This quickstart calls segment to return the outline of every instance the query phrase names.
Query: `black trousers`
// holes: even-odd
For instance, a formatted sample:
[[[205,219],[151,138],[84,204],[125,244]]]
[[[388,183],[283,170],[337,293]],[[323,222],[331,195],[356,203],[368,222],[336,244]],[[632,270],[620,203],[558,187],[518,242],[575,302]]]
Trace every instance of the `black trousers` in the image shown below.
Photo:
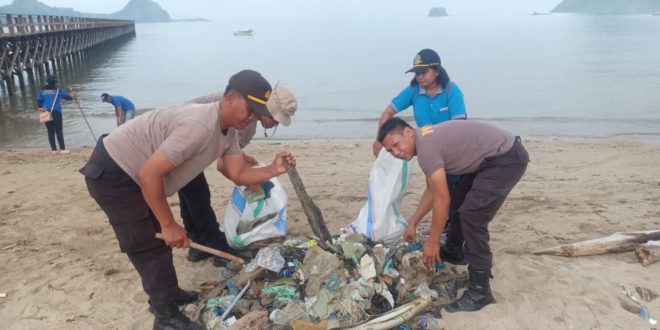
[[[178,290],[178,282],[172,258],[172,249],[154,237],[156,232],[160,232],[160,225],[144,200],[140,188],[131,177],[120,168],[108,154],[103,144],[104,135],[99,141],[88,162],[80,171],[84,176],[89,193],[106,214],[118,240],[121,251],[125,253],[141,277],[143,288],[148,295],[152,305],[159,306],[172,303]]]
[[[63,134],[63,119],[61,111],[52,111],[51,116],[52,114],[53,120],[44,124],[47,128],[49,143],[53,151],[58,150],[55,142],[55,137],[57,137],[57,141],[59,144],[61,150],[65,149]]]
[[[203,172],[178,191],[180,203],[181,216],[189,238],[194,241],[203,244],[207,244],[224,236],[220,230],[216,215],[211,205],[211,199],[210,190],[204,174]]]
[[[180,203],[181,216],[188,236],[192,241],[217,249],[234,253],[233,249],[229,245],[227,241],[226,236],[221,230],[215,213],[211,204],[211,198],[209,186],[203,172],[178,191]]]
[[[489,244],[490,236],[488,226],[514,186],[518,183],[526,170],[529,160],[528,153],[517,136],[514,144],[508,151],[501,155],[484,159],[477,172],[462,176],[452,195],[452,208],[457,207],[458,211],[449,229],[448,244],[453,234],[454,244],[462,244],[457,241],[464,237],[464,250],[470,269],[479,270],[488,270],[492,268],[492,254]]]

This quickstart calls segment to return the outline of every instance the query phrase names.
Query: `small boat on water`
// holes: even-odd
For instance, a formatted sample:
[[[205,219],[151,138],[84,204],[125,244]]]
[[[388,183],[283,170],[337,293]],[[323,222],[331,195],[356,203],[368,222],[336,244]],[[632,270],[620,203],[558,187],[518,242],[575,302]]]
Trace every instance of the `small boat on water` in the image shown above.
[[[252,29],[248,29],[246,30],[242,30],[234,31],[234,36],[253,36],[254,34],[254,30]]]
[[[538,15],[550,15],[550,13],[547,13],[537,12],[536,11],[528,15],[535,15],[533,16]]]

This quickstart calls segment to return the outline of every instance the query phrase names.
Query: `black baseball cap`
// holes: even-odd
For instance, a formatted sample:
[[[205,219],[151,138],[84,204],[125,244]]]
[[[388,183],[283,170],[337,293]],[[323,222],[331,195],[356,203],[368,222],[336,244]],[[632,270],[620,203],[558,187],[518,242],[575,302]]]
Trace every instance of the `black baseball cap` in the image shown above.
[[[49,83],[54,83],[58,82],[58,81],[54,75],[48,75],[46,78],[46,82]]]
[[[413,68],[405,72],[423,73],[430,67],[434,67],[441,66],[441,61],[439,56],[436,52],[431,49],[422,49],[416,56],[413,62]]]
[[[253,70],[242,70],[234,75],[229,79],[228,88],[235,90],[244,97],[250,109],[263,116],[271,116],[271,115],[266,105],[270,97],[272,88],[269,82],[259,73]]]
[[[110,95],[107,93],[102,93],[101,96],[102,101],[106,101],[109,97],[110,99]]]

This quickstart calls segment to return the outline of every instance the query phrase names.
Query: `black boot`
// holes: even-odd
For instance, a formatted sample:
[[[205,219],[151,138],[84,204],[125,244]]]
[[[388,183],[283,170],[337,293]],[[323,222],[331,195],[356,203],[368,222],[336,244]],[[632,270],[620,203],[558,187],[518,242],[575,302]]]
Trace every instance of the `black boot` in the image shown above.
[[[225,266],[230,261],[192,248],[190,248],[188,253],[187,260],[193,262],[197,262],[213,256],[213,265],[216,267],[221,267]],[[238,255],[240,252],[232,248],[231,248],[226,239],[226,237],[223,232],[220,237],[200,243],[205,246],[221,251],[234,255]]]
[[[452,246],[446,245],[441,247],[440,253],[440,257],[442,261],[450,263],[456,265],[467,265],[467,260],[464,255],[463,250],[461,246]]]
[[[446,307],[446,310],[451,313],[456,312],[470,312],[477,311],[490,304],[495,303],[495,300],[491,292],[489,283],[491,274],[490,270],[479,271],[475,270],[469,270],[469,278],[468,289],[463,294],[461,298],[455,301]]]
[[[464,255],[463,250],[464,240],[460,223],[457,218],[455,219],[450,219],[447,230],[447,241],[441,246],[440,253],[440,258],[444,261],[456,265],[466,265],[467,261]]]
[[[181,289],[177,289],[177,291],[173,295],[171,302],[173,304],[176,306],[179,306],[195,302],[198,298],[198,293],[194,291],[186,291]],[[149,312],[154,313],[154,307],[149,300]]]
[[[206,259],[212,256],[211,255],[211,254],[197,250],[193,248],[189,248],[188,253],[187,260],[191,262],[198,262]]]
[[[239,255],[239,251],[232,248],[227,241],[226,237],[223,232],[218,238],[207,243],[207,246],[236,256]],[[215,256],[213,256],[213,265],[216,267],[225,267],[229,262],[229,260]]]
[[[181,313],[176,305],[171,304],[154,307],[154,316],[155,316],[153,328],[155,330],[204,330],[206,328],[192,321],[182,313]]]

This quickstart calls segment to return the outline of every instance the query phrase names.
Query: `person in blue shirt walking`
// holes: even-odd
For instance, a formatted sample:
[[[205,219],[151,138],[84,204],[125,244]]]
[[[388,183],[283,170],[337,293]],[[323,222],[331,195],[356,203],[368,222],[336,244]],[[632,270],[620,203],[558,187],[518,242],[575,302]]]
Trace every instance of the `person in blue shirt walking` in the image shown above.
[[[418,127],[434,125],[450,120],[458,120],[467,119],[466,109],[462,92],[456,83],[450,80],[448,73],[442,66],[439,55],[433,49],[422,49],[414,59],[412,68],[406,72],[416,74],[408,86],[403,89],[392,101],[382,114],[378,124],[379,129],[389,119],[412,106],[415,121]],[[463,202],[458,198],[452,198],[447,229],[447,239],[441,250],[441,259],[456,264],[467,264],[462,249],[464,241],[457,208]],[[417,225],[426,214],[431,210],[433,198],[428,188],[423,192],[421,200],[416,210],[408,221],[408,226],[404,234],[404,241],[414,241]],[[447,176],[448,189],[456,196],[465,196],[458,193],[467,187],[468,178],[462,180],[460,176]],[[377,140],[373,143],[373,153],[377,156],[383,145]],[[462,184],[458,184],[462,181],[466,181]]]
[[[127,121],[133,119],[135,115],[135,107],[133,103],[128,99],[122,96],[118,95],[111,95],[107,93],[103,93],[101,96],[103,102],[106,102],[111,104],[115,107],[115,111],[117,119],[117,127],[123,124]]]
[[[70,152],[65,148],[63,133],[63,121],[61,99],[71,100],[76,96],[75,91],[71,90],[67,92],[59,89],[56,85],[58,81],[54,75],[48,75],[46,79],[47,83],[39,93],[37,99],[37,104],[40,111],[50,111],[53,120],[45,123],[48,133],[48,137],[51,148],[52,155],[67,154]],[[59,150],[58,150],[55,139],[56,137],[59,145]]]

